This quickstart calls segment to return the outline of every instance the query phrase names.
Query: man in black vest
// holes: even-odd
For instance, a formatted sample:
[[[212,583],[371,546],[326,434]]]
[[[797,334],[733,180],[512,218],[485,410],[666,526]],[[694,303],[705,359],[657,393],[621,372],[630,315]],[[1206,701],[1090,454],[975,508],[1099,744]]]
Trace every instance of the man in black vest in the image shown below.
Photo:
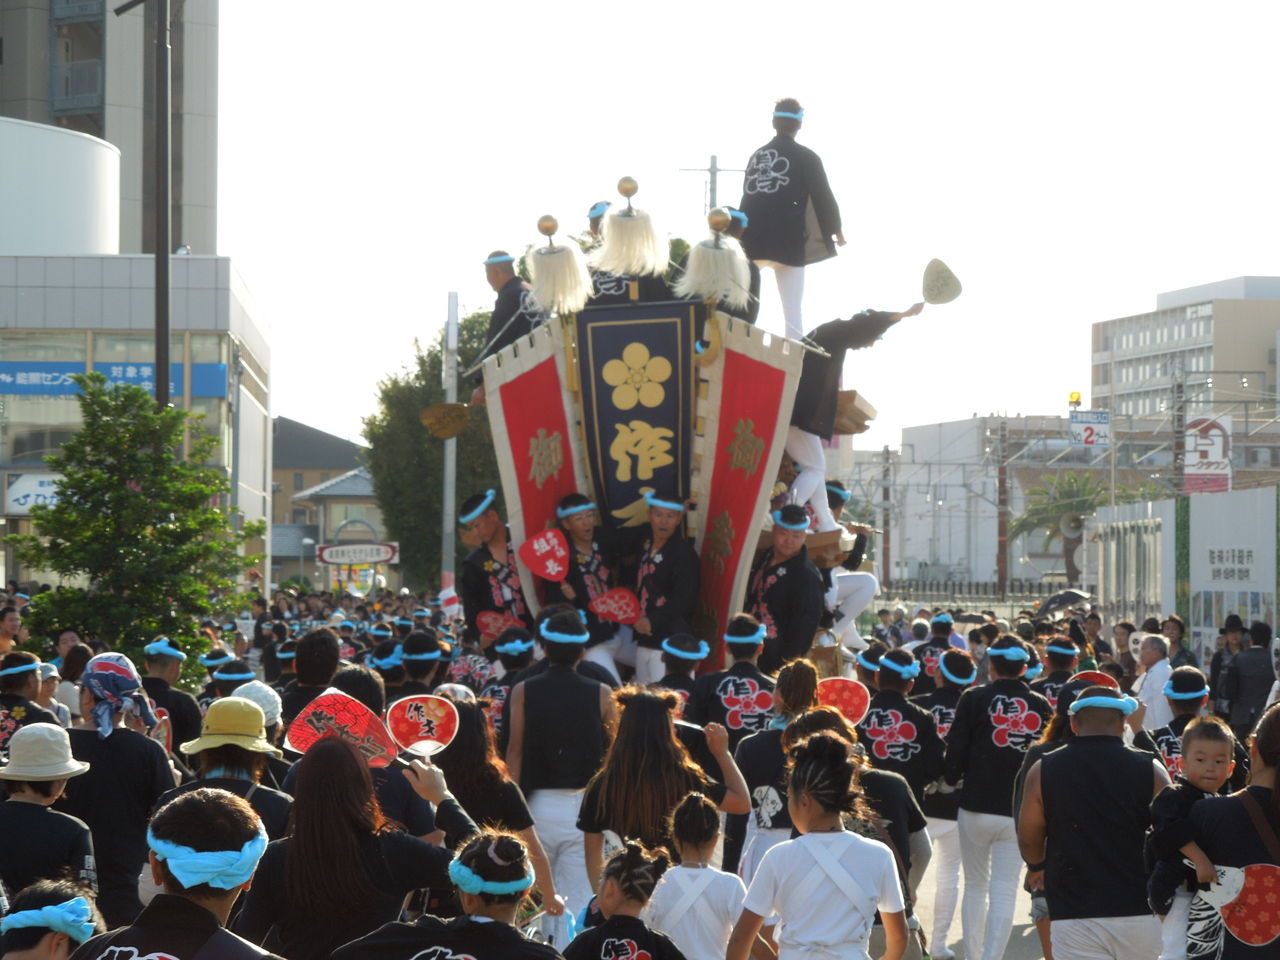
[[[805,539],[809,523],[808,515],[802,507],[790,503],[773,513],[772,545],[754,564],[749,578],[748,603],[750,611],[765,627],[764,651],[760,658],[760,668],[767,673],[775,673],[787,661],[804,656],[810,647],[824,610],[824,589],[821,575],[805,550]]]
[[[839,208],[830,188],[821,159],[815,152],[796,143],[795,138],[802,125],[803,111],[797,99],[785,98],[776,102],[771,120],[776,136],[752,154],[744,174],[744,192],[740,207],[749,220],[742,239],[746,255],[760,266],[773,267],[782,303],[786,336],[799,341],[804,330],[801,307],[805,265],[836,256],[836,245],[844,245]]]
[[[603,762],[607,745],[606,729],[614,725],[617,713],[609,687],[575,672],[590,635],[574,610],[552,615],[539,624],[548,670],[514,686],[510,693],[509,734],[506,760],[512,779],[522,787],[554,873],[557,893],[566,899],[566,909],[575,917],[592,896],[587,876],[584,834],[577,826],[582,791]]]
[[[1028,866],[1030,885],[1045,887],[1051,921],[1052,946],[1055,957],[1109,957],[1115,960],[1148,960],[1161,952],[1161,928],[1148,907],[1143,848],[1153,798],[1171,782],[1160,760],[1123,744],[1125,718],[1137,708],[1137,702],[1108,687],[1096,686],[1085,689],[1069,707],[1075,737],[1037,762],[1028,773],[1019,818],[1019,848]]]

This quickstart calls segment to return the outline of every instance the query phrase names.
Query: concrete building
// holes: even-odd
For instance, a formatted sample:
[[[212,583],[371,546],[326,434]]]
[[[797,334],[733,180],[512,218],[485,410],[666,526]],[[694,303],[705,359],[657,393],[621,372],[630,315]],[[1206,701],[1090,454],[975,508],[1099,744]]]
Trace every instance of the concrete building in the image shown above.
[[[119,190],[118,251],[125,253],[154,252],[151,206],[155,176],[153,144],[153,56],[157,22],[156,5],[148,2],[119,17],[105,0],[0,0],[0,115],[54,126],[104,139],[119,149]],[[195,254],[216,254],[218,15],[218,0],[185,0],[172,6],[171,36],[172,232],[174,246],[189,245]],[[23,252],[41,256],[57,252],[31,245]]]
[[[1268,419],[1275,415],[1277,337],[1280,333],[1280,277],[1239,277],[1158,295],[1154,312],[1094,323],[1092,333],[1092,404],[1095,410],[1111,409],[1118,415],[1158,416],[1170,408],[1175,382],[1183,380],[1188,416],[1204,412],[1229,413],[1246,421]]]

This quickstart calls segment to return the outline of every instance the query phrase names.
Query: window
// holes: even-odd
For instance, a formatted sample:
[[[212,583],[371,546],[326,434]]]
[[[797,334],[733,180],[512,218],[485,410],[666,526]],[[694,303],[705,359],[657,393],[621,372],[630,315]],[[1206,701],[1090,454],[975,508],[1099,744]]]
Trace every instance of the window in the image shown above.
[[[304,489],[304,484],[303,473],[299,472],[295,472],[294,477],[294,491],[300,491]]]
[[[85,362],[86,357],[86,338],[83,332],[0,332],[0,360],[13,361]]]
[[[56,453],[61,445],[69,441],[82,422],[79,404],[74,396],[15,395],[4,398],[4,408],[7,421],[4,431],[0,431],[0,462],[12,465],[23,465],[44,470],[43,457]]]
[[[308,512],[305,508],[297,508],[292,511],[292,523],[297,524],[306,524]]]

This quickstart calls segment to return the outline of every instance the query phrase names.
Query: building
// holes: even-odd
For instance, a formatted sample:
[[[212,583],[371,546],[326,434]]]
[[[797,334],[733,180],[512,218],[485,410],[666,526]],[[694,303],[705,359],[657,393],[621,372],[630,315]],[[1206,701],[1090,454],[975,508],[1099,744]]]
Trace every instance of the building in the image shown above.
[[[155,177],[153,142],[153,63],[158,5],[147,2],[119,17],[105,0],[0,0],[0,116],[51,125],[101,138],[119,149],[118,192],[119,200],[118,251],[128,253],[154,252],[151,209]],[[216,254],[218,18],[218,0],[185,0],[172,5],[171,36],[172,235],[175,248],[186,243],[195,254]],[[25,253],[47,255],[51,250],[28,248]]]
[[[1094,323],[1092,333],[1092,400],[1094,409],[1108,409],[1121,416],[1157,416],[1171,409],[1176,384],[1181,384],[1189,416],[1209,410],[1230,414],[1246,422],[1267,420],[1275,415],[1277,338],[1280,334],[1280,277],[1239,277],[1158,295],[1154,312]],[[1275,465],[1268,450],[1266,466]]]

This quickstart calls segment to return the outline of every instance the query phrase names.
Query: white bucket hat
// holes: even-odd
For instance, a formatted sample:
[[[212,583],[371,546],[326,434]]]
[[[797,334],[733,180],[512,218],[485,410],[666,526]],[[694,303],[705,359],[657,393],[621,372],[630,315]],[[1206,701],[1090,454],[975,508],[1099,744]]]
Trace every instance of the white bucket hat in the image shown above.
[[[9,763],[0,768],[0,780],[27,781],[51,781],[77,776],[88,771],[91,765],[73,758],[68,733],[59,726],[47,723],[33,723],[19,729],[9,741]]]

